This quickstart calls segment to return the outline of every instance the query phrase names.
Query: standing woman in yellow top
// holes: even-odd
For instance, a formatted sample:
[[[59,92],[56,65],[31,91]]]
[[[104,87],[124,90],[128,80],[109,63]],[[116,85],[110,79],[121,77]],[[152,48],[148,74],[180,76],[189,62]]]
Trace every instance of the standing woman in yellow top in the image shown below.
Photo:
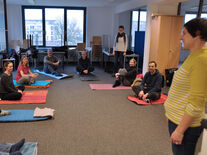
[[[172,143],[172,150],[174,155],[194,155],[197,141],[203,130],[201,126],[201,121],[204,117],[205,108],[205,104],[207,100],[207,48],[206,44],[207,40],[207,20],[205,19],[196,18],[190,21],[184,25],[183,34],[181,35],[181,39],[183,42],[183,49],[190,49],[190,54],[188,57],[179,69],[174,75],[172,84],[169,91],[168,98],[164,104],[166,113],[165,114],[168,119],[168,124],[170,136],[170,140]]]

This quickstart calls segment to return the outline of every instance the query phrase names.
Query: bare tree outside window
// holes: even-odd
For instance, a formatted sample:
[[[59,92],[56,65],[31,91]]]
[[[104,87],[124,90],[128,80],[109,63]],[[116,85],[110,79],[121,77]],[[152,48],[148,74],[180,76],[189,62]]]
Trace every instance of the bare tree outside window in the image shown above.
[[[45,12],[46,30],[46,46],[63,46],[64,44],[64,9],[48,8],[44,10],[46,11]]]
[[[83,21],[84,14],[83,10],[67,10],[67,41],[68,45],[77,45],[77,43],[82,43],[83,41],[83,26],[84,28]]]

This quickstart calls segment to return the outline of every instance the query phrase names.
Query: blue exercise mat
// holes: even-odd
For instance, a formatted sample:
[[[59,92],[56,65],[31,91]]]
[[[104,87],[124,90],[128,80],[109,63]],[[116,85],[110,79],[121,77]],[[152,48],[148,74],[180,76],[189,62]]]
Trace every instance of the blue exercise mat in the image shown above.
[[[71,74],[69,75],[62,73],[61,72],[62,76],[56,76],[52,74],[48,74],[42,71],[40,71],[36,69],[36,70],[33,71],[35,72],[46,75],[50,77],[55,78],[61,80],[59,79],[70,78],[74,76]]]
[[[38,117],[34,118],[33,116],[34,112],[34,110],[7,110],[12,112],[11,113],[10,115],[2,116],[0,118],[0,122],[27,122],[38,121],[50,119],[52,117],[47,116],[49,117]]]
[[[46,86],[52,82],[50,81],[34,81],[36,82],[30,85],[20,84],[19,84],[15,81],[17,80],[13,80],[14,85],[17,86],[23,86],[21,85],[26,86],[35,86],[33,87],[38,86],[36,87],[41,86]]]

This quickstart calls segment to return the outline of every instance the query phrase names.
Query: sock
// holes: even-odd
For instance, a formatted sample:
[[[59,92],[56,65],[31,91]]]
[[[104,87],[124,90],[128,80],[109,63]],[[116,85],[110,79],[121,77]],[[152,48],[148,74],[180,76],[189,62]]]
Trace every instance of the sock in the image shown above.
[[[23,154],[19,151],[14,152],[8,154],[10,155],[21,155]]]
[[[19,151],[22,146],[23,146],[25,142],[25,138],[24,138],[18,142],[17,143],[12,145],[10,151],[10,153],[14,152]]]

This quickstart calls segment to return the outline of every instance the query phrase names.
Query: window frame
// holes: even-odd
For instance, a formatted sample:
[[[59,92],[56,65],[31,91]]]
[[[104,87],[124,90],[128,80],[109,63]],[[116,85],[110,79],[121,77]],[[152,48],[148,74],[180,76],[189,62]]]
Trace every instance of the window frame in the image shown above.
[[[67,6],[69,7],[55,6],[35,6],[26,5],[22,6],[22,23],[23,35],[23,39],[26,39],[25,22],[25,9],[42,9],[42,31],[43,37],[42,35],[43,44],[39,46],[37,45],[34,46],[43,47],[54,47],[52,46],[46,46],[46,36],[45,23],[46,25],[45,16],[45,9],[48,8],[59,8],[64,9],[64,46],[66,46],[67,39],[67,10],[83,10],[84,13],[83,18],[83,42],[86,42],[86,11],[87,11],[86,7],[73,7]],[[67,45],[69,47],[77,47],[77,45]]]
[[[137,23],[138,21],[137,26],[137,31],[140,31],[140,12],[142,11],[146,11],[147,14],[147,10],[142,8],[143,9],[133,10],[131,11],[130,22],[130,47],[131,49],[135,47],[132,47],[132,35],[131,37],[132,29],[132,21],[133,19],[132,20],[133,12],[134,11],[138,11],[138,19]]]

